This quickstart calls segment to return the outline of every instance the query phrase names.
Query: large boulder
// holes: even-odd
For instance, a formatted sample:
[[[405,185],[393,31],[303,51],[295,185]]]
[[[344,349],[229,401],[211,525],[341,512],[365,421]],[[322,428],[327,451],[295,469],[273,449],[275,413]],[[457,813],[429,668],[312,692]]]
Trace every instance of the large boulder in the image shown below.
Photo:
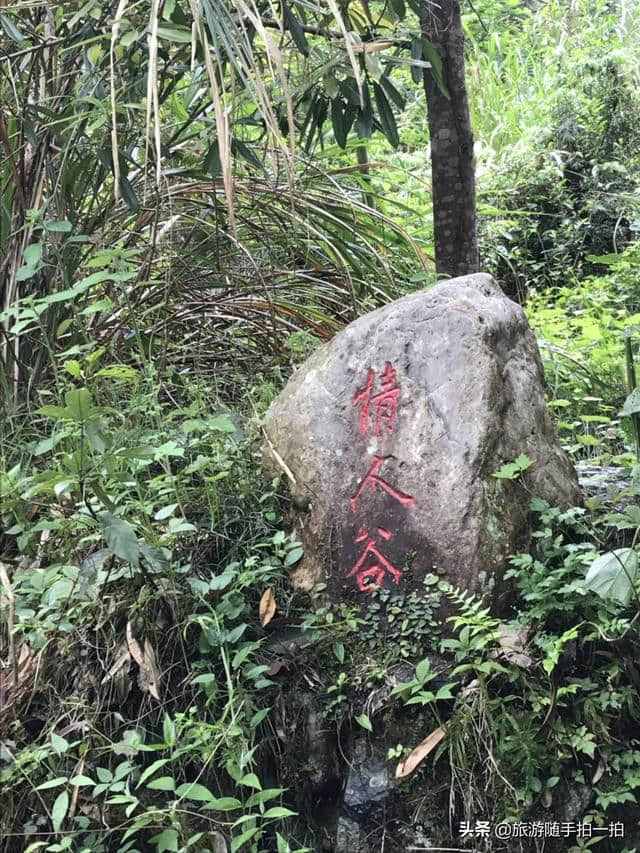
[[[292,575],[294,585],[309,589],[322,580],[332,598],[342,598],[350,590],[365,597],[372,585],[418,584],[437,567],[459,588],[477,592],[500,578],[509,555],[526,546],[531,532],[528,508],[534,494],[561,508],[581,502],[575,470],[559,445],[544,403],[542,368],[536,344],[522,309],[507,298],[489,275],[475,274],[441,283],[429,290],[413,293],[359,318],[317,351],[299,368],[270,408],[265,419],[265,455],[271,466],[287,474],[298,515],[298,534],[306,553]],[[494,472],[525,453],[534,463],[514,481],[494,477]]]

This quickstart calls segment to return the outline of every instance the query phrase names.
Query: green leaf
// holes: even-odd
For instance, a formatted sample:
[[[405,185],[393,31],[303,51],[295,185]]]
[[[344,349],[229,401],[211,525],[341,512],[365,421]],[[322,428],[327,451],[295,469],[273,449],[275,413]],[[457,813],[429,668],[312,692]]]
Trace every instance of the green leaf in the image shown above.
[[[347,135],[345,118],[344,105],[340,96],[331,100],[331,117],[333,130],[338,146],[343,149],[346,147]]]
[[[443,96],[450,100],[450,95],[445,85],[442,60],[440,55],[432,43],[426,39],[422,39],[423,56],[431,64],[431,70],[437,86]]]
[[[0,13],[0,23],[7,36],[19,45],[22,45],[26,39],[13,22],[9,16],[3,13]]]
[[[79,422],[84,421],[89,417],[93,404],[91,393],[87,388],[69,390],[65,395],[65,399],[66,407],[72,418]]]
[[[244,786],[253,788],[256,790],[260,791],[262,788],[260,781],[255,773],[249,773],[244,776],[238,780],[238,784]]]
[[[362,727],[368,731],[373,732],[372,724],[367,714],[362,714],[355,718],[357,723]]]
[[[65,753],[69,748],[69,742],[64,738],[54,733],[51,733],[51,743],[53,748],[58,755]]]
[[[113,365],[100,369],[96,374],[96,376],[111,378],[129,381],[134,380],[138,378],[138,371],[131,367],[126,365],[119,365]]]
[[[242,803],[237,799],[233,797],[223,797],[221,798],[214,798],[207,804],[206,808],[210,808],[217,811],[231,811],[242,807]]]
[[[211,804],[215,801],[212,793],[204,786],[198,783],[185,783],[180,785],[176,791],[176,795],[181,798],[185,798],[195,802],[203,802]]]
[[[629,603],[633,587],[638,579],[638,561],[636,551],[630,548],[621,548],[601,555],[590,565],[585,578],[585,585],[603,598],[613,598],[625,605]]]
[[[157,511],[154,515],[154,519],[158,521],[164,520],[173,515],[175,510],[178,506],[177,502],[163,507]]]
[[[71,414],[67,409],[59,406],[51,405],[45,405],[36,410],[35,413],[43,415],[50,418],[58,420],[58,419],[71,420]]]
[[[69,793],[65,790],[59,794],[53,804],[51,813],[54,832],[58,832],[59,831],[68,811],[69,803]]]
[[[135,530],[129,523],[107,511],[98,513],[98,518],[102,526],[104,538],[112,552],[117,556],[135,566],[139,564],[140,549]]]
[[[125,203],[130,210],[135,213],[139,213],[140,206],[139,201],[131,183],[125,175],[121,174],[120,177],[120,189],[122,197]]]
[[[143,771],[137,784],[136,787],[139,787],[159,769],[168,763],[168,759],[159,759],[154,761],[150,766]]]
[[[398,132],[395,118],[391,107],[385,95],[383,90],[379,84],[375,83],[373,85],[375,98],[378,114],[383,131],[387,139],[394,148],[398,146],[399,142]]]
[[[394,87],[389,78],[383,75],[380,80],[380,84],[384,89],[387,96],[396,106],[400,110],[404,110],[405,106],[405,100],[398,90]]]
[[[423,74],[423,68],[416,63],[423,62],[423,46],[421,38],[414,37],[411,41],[411,59],[415,62],[411,66],[411,76],[414,83],[419,85],[422,80]]]
[[[210,418],[206,420],[207,427],[215,431],[226,433],[232,433],[236,431],[236,428],[232,420],[226,415],[222,414]]]
[[[177,853],[180,847],[178,833],[175,829],[169,828],[165,828],[162,832],[155,835],[149,839],[150,843],[156,844],[156,853],[163,853],[163,851],[171,851],[171,853]]]
[[[222,168],[217,137],[215,138],[211,144],[204,158],[204,171],[210,175],[215,179],[221,174]]]
[[[186,44],[190,44],[192,39],[191,30],[185,27],[177,27],[159,26],[157,29],[158,37],[177,43]]]
[[[71,231],[73,227],[71,222],[65,221],[44,221],[43,226],[46,231],[58,233],[67,233]]]
[[[256,155],[251,148],[241,141],[233,137],[231,144],[231,149],[232,153],[241,157],[248,163],[260,171],[267,177],[268,177],[265,167],[261,160]]]
[[[24,252],[24,262],[26,266],[36,267],[41,259],[42,253],[42,243],[35,243],[37,244],[32,244],[27,247]]]
[[[406,15],[406,8],[404,0],[390,0],[390,5],[398,20],[399,21],[403,21]]]
[[[340,664],[344,663],[345,651],[344,644],[339,642],[335,642],[332,646],[333,653]]]
[[[525,454],[520,454],[513,462],[504,464],[497,472],[494,472],[492,476],[498,479],[505,479],[514,480],[518,478],[521,473],[533,465],[533,461]]]
[[[148,782],[146,788],[153,790],[171,791],[175,790],[175,782],[173,778],[174,777],[165,776],[159,777]]]
[[[291,566],[298,562],[302,557],[304,553],[304,549],[301,547],[297,547],[288,551],[284,560],[284,566],[287,567]]]
[[[309,52],[309,46],[302,26],[294,14],[286,0],[282,0],[284,26],[290,32],[294,42],[300,51],[304,56],[308,56]]]
[[[287,808],[279,806],[269,808],[262,816],[263,819],[285,818],[286,817],[295,816],[297,813]]]
[[[60,786],[67,783],[69,777],[57,777],[47,781],[37,786],[35,790],[44,790]]]
[[[80,362],[75,359],[71,359],[63,362],[63,367],[69,374],[75,378],[82,378],[82,371],[81,367]]]
[[[259,831],[257,827],[252,827],[235,837],[231,839],[231,853],[236,853],[242,849],[246,843],[257,835],[261,837],[264,832]]]
[[[416,677],[421,684],[428,680],[430,676],[432,677],[430,660],[427,658],[418,663],[416,670]]]
[[[97,784],[94,780],[87,776],[81,774],[71,778],[69,781],[70,785],[79,787],[84,786],[94,786]]]

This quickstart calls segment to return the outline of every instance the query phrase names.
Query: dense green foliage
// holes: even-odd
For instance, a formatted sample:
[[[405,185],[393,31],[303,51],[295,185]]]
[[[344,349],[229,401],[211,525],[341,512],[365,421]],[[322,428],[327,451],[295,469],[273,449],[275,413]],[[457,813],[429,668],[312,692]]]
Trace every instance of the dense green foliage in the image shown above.
[[[595,793],[586,817],[599,827],[630,813],[640,787],[637,543],[640,517],[633,421],[640,410],[629,375],[638,341],[640,123],[638,6],[590,0],[525,4],[487,0],[465,9],[468,76],[476,140],[483,266],[525,305],[543,357],[549,401],[562,441],[576,461],[624,468],[628,487],[566,513],[535,503],[538,530],[530,553],[514,556],[511,572],[515,605],[501,626],[482,602],[429,575],[424,597],[379,590],[366,614],[291,592],[286,573],[303,555],[289,528],[287,492],[259,468],[260,418],[296,362],[358,314],[433,280],[426,116],[419,75],[439,69],[419,35],[416,3],[288,3],[268,8],[247,3],[89,3],[0,5],[0,567],[3,669],[0,673],[0,832],[4,851],[303,851],[321,843],[305,788],[310,772],[285,712],[311,684],[330,727],[378,734],[398,712],[411,715],[401,742],[388,745],[391,769],[417,745],[412,733],[447,728],[406,785],[406,800],[419,814],[430,790],[434,837],[450,847],[458,819],[540,820],[573,784],[591,785]],[[452,664],[443,683],[425,654],[444,654]],[[433,617],[442,601],[455,613],[445,627]],[[507,465],[502,476],[519,477],[528,462]],[[515,652],[504,638],[509,631],[524,635]],[[278,635],[294,638],[284,652]]]

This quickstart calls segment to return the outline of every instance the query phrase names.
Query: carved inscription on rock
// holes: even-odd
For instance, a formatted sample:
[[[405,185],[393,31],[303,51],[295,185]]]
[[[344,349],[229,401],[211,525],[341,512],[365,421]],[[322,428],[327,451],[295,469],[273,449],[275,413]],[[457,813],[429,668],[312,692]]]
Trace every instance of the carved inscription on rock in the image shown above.
[[[373,368],[369,368],[365,385],[357,390],[353,397],[353,405],[360,408],[357,434],[362,438],[368,438],[372,431],[377,439],[384,435],[393,436],[397,421],[400,389],[396,380],[396,372],[391,362],[387,360],[384,370],[379,376],[380,390],[376,390],[376,373]],[[362,552],[347,574],[347,578],[353,578],[360,591],[371,592],[389,580],[396,584],[400,583],[402,572],[382,550],[378,543],[380,539],[389,542],[395,533],[386,527],[378,526],[373,536],[362,526],[355,537],[355,543],[365,543]],[[384,479],[380,471],[384,464],[384,457],[373,453],[370,463],[366,455],[366,448],[363,448],[363,467],[369,466],[349,501],[352,512],[357,514],[359,498],[367,488],[384,492],[406,509],[416,504],[415,498]],[[380,518],[379,524],[388,523],[386,519]]]

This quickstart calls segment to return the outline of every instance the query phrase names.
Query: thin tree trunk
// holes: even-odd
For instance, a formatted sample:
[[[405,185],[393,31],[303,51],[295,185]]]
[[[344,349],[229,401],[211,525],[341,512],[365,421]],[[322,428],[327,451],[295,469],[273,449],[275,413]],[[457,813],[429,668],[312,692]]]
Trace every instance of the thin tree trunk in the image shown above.
[[[472,133],[465,82],[464,63],[464,41],[458,0],[422,0],[422,34],[434,47],[442,59],[443,82],[450,97],[443,95],[432,69],[424,69],[424,80],[430,135],[436,267],[438,273],[449,276],[461,275],[477,271],[479,264],[476,223],[475,170]]]

